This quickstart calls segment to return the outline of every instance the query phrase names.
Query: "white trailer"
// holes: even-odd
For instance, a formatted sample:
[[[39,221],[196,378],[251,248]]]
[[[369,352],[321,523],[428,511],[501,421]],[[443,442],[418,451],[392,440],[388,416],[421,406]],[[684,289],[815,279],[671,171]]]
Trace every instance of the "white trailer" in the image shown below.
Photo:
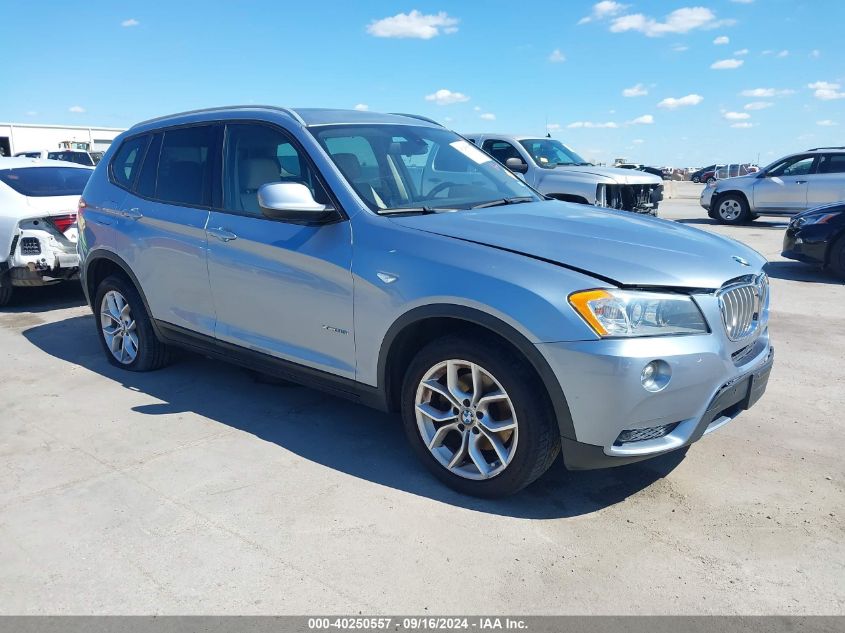
[[[90,151],[94,152],[106,150],[114,138],[125,129],[118,128],[14,123],[0,123],[0,156],[13,156],[17,153],[26,151],[47,150],[55,150],[61,148],[63,143],[87,143]]]

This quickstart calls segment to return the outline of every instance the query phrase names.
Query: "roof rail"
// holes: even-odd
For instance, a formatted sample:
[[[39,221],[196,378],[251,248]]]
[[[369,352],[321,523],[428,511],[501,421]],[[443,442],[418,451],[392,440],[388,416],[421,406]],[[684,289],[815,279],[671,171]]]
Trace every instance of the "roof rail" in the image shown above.
[[[805,151],[829,150],[845,150],[845,146],[833,146],[829,147],[822,147],[812,148]]]
[[[304,121],[293,109],[270,105],[258,105],[248,104],[244,105],[221,106],[198,109],[170,114],[157,117],[139,122],[132,126],[133,128],[139,126],[157,122],[181,116],[206,113],[236,109],[269,109],[279,111],[289,115],[302,125],[306,125]]]
[[[404,113],[392,112],[388,114],[399,116],[403,116],[420,120],[436,125],[439,127],[443,127],[442,124],[430,118],[419,115]]]

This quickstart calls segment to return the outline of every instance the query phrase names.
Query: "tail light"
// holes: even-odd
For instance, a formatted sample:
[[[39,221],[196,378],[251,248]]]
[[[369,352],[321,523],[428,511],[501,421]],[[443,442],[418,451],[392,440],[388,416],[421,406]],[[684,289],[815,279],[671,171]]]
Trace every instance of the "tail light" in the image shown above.
[[[63,215],[49,217],[50,222],[57,228],[59,232],[63,234],[72,226],[77,222],[77,213],[70,213]]]

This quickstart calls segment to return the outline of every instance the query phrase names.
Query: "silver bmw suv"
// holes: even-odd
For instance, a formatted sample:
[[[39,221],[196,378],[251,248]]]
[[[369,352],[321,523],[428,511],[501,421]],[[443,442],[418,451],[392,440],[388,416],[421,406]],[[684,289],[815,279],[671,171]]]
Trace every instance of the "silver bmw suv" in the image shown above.
[[[175,346],[187,348],[401,415],[411,446],[425,465],[444,482],[469,495],[496,496],[513,493],[539,477],[561,452],[568,468],[595,468],[630,463],[684,447],[724,424],[755,403],[765,390],[774,355],[767,329],[769,297],[764,257],[739,243],[674,223],[544,198],[482,150],[435,123],[418,117],[365,112],[244,106],[179,114],[141,123],[116,138],[85,189],[79,211],[81,274],[105,355],[113,365],[135,372],[165,367]]]

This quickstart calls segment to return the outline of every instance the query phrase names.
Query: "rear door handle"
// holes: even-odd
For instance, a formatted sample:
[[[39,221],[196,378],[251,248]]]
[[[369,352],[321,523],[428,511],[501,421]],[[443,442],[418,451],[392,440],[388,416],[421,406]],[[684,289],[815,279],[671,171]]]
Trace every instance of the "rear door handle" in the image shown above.
[[[138,208],[130,208],[132,209],[123,210],[119,213],[122,217],[133,220],[137,220],[143,217],[143,215]]]
[[[221,227],[211,228],[207,229],[208,233],[223,242],[228,242],[237,239],[237,235]]]

